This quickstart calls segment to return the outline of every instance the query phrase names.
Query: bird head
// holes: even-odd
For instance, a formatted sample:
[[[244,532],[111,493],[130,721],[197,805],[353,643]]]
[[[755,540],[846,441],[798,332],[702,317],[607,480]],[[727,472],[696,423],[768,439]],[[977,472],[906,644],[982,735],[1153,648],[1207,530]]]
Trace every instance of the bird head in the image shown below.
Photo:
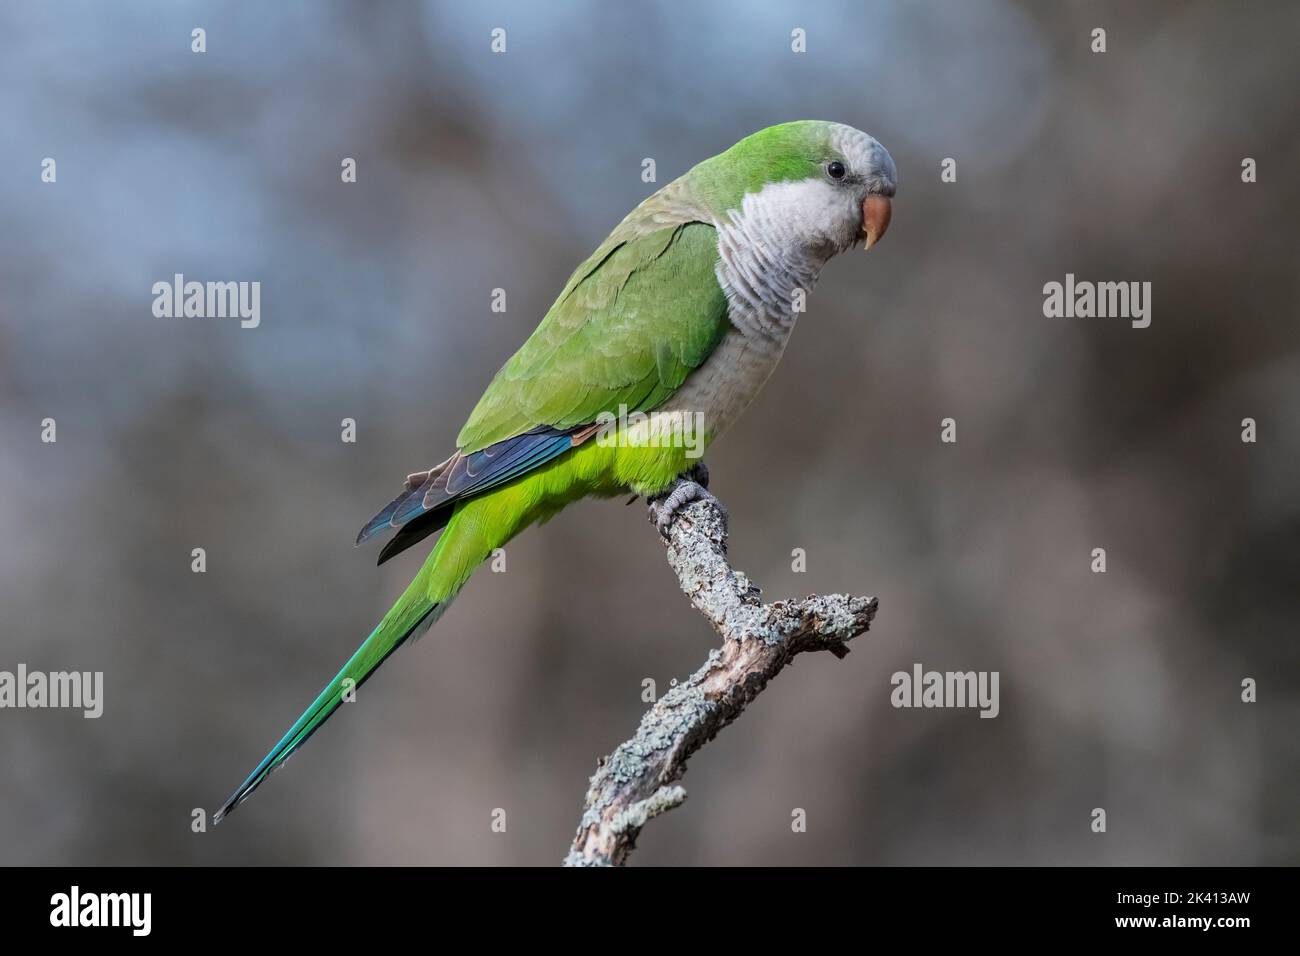
[[[870,135],[847,125],[822,121],[800,121],[770,127],[750,135],[725,152],[701,164],[694,172],[724,219],[728,219],[766,245],[825,260],[861,242],[868,250],[884,236],[890,222],[896,185],[895,165],[888,151]]]

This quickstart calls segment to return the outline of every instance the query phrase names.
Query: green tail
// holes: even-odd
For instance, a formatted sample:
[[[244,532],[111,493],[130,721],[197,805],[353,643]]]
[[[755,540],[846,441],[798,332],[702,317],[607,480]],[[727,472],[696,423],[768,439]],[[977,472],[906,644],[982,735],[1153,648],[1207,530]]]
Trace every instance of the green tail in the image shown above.
[[[493,547],[473,521],[468,528],[459,528],[458,514],[451,521],[416,578],[346,664],[241,785],[231,795],[213,817],[214,824],[219,822],[252,794],[268,775],[280,767],[338,710],[348,691],[360,686],[395,651],[414,635],[420,634],[437,620],[474,568],[485,559]]]

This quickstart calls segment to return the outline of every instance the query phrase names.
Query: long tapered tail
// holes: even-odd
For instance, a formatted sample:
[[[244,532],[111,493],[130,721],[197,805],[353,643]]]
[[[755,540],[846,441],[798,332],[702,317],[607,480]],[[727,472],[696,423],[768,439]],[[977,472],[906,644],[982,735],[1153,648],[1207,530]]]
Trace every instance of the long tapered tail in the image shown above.
[[[218,823],[251,795],[267,776],[282,766],[341,705],[350,692],[360,685],[418,629],[429,626],[445,605],[413,601],[406,605],[400,600],[307,709],[239,787],[230,796],[214,816],[213,823]]]
[[[469,528],[458,529],[457,517],[453,517],[419,574],[375,629],[322,692],[215,814],[212,822],[218,823],[251,795],[269,775],[283,765],[338,709],[351,693],[375,672],[389,656],[410,639],[424,632],[443,612],[473,570],[490,552],[492,545],[472,521]]]

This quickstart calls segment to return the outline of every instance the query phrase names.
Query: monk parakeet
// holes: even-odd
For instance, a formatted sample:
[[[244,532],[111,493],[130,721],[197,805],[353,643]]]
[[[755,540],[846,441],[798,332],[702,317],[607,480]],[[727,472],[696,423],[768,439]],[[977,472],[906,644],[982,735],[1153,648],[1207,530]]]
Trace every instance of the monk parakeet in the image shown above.
[[[348,662],[218,812],[217,821],[232,810],[293,754],[394,651],[432,626],[478,565],[527,526],[544,521],[576,499],[633,493],[657,499],[660,531],[666,531],[678,507],[709,492],[688,441],[670,440],[698,423],[705,448],[733,423],[773,373],[807,295],[828,259],[860,243],[868,248],[886,232],[896,183],[894,162],[883,146],[865,132],[833,122],[799,121],[763,129],[695,167],[639,204],[574,272],[535,331],[497,373],[460,431],[454,454],[434,467],[408,475],[401,493],[360,530],[358,544],[389,528],[398,531],[378,555],[381,563],[439,530],[443,532],[414,580]],[[701,479],[681,484],[664,500],[665,491],[684,474]]]

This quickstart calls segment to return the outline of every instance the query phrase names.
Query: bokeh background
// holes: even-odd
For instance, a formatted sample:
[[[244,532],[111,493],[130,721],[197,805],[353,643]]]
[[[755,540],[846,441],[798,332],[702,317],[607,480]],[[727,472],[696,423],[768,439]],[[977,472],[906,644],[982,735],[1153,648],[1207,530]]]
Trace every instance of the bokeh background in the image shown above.
[[[680,594],[641,506],[585,502],[509,546],[506,574],[480,573],[431,635],[402,653],[227,825],[191,833],[191,810],[217,807],[357,645],[419,566],[423,547],[379,569],[352,536],[410,472],[442,459],[488,378],[530,331],[573,268],[647,191],[640,162],[654,157],[661,185],[755,129],[794,118],[830,118],[868,129],[891,149],[902,180],[887,241],[829,266],[780,368],[747,417],[709,453],[714,487],[732,511],[732,557],[773,597],[840,590],[879,596],[878,622],[847,659],[803,658],[690,765],[687,804],[646,828],[635,864],[1241,864],[1297,862],[1297,615],[1300,610],[1300,353],[1297,215],[1300,210],[1300,8],[1292,3],[391,3],[14,2],[0,6],[0,668],[104,670],[106,712],[0,711],[0,862],[12,864],[556,864],[567,850],[593,763],[634,730],[645,677],[663,687],[701,664],[715,637]],[[889,676],[919,661],[929,669],[1000,671],[1002,715],[892,709]],[[197,280],[260,280],[262,324],[153,318],[151,285],[178,272]],[[1043,318],[1041,286],[1069,272],[1083,279],[1152,281],[1153,322]],[[939,421],[957,418],[958,443],[940,444]],[[359,182],[340,183],[342,157],[358,159]],[[1259,681],[1259,703],[1240,702],[1242,678]],[[39,182],[44,157],[58,160],[57,185]],[[1108,810],[1108,833],[1090,833],[1092,808]],[[507,54],[489,52],[492,28],[507,29]],[[1242,417],[1258,420],[1258,443],[1241,443]],[[40,443],[42,418],[57,419],[58,443]],[[206,28],[208,53],[190,52],[191,28]],[[1258,161],[1258,183],[1240,182],[1242,157]],[[957,183],[939,181],[942,158],[958,160]],[[1094,547],[1107,549],[1108,573],[1089,571]],[[358,421],[358,442],[340,442],[342,418]],[[193,547],[207,549],[207,573],[190,572]],[[489,310],[494,287],[508,290],[508,312]],[[807,53],[790,52],[793,28],[807,30]],[[1097,26],[1108,30],[1106,54],[1089,51]],[[791,833],[792,809],[807,811],[807,833]],[[792,572],[791,549],[806,549],[807,573]],[[507,810],[507,833],[489,829],[494,808]]]

